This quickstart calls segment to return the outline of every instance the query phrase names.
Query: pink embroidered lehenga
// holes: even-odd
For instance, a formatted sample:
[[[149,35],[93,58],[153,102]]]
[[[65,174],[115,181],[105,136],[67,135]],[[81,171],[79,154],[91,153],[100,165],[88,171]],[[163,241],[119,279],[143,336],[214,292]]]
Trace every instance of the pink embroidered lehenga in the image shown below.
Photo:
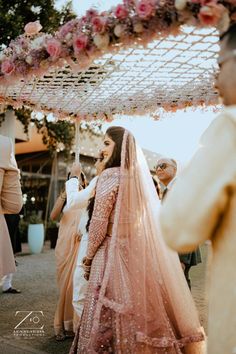
[[[158,223],[158,198],[145,160],[141,151],[136,146],[134,139],[130,133],[125,132],[122,146],[121,167],[110,168],[105,170],[99,178],[96,191],[95,204],[89,230],[89,241],[87,256],[93,258],[86,299],[80,325],[71,349],[70,354],[101,353],[123,353],[127,354],[160,353],[178,354],[183,353],[205,353],[204,336],[192,298],[184,277],[177,254],[168,249],[162,239]]]

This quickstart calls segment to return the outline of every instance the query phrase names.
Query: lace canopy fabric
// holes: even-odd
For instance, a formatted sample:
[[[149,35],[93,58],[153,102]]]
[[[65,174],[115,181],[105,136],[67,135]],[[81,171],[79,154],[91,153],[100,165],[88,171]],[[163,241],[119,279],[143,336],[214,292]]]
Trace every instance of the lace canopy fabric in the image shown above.
[[[69,66],[51,70],[42,77],[33,77],[29,79],[22,79],[18,82],[0,85],[0,99],[3,103],[17,106],[23,104],[37,111],[51,112],[60,117],[80,117],[87,120],[100,119],[110,120],[114,114],[141,114],[150,113],[157,118],[162,111],[174,111],[179,108],[184,108],[189,106],[210,105],[217,103],[217,95],[213,87],[218,47],[218,32],[213,29],[194,29],[190,27],[184,27],[181,35],[168,37],[161,40],[156,40],[148,44],[145,48],[141,47],[131,48],[111,54],[106,54],[95,62],[85,71],[73,72]]]

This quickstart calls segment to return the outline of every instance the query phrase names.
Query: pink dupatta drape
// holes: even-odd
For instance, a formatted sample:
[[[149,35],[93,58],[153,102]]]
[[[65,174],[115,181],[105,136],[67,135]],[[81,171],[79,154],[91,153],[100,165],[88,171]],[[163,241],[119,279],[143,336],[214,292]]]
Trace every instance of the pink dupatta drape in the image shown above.
[[[126,132],[123,139],[121,167],[105,170],[98,180],[95,203],[95,207],[89,230],[89,236],[88,257],[94,255],[88,288],[88,292],[80,327],[70,353],[143,353],[174,353],[205,353],[204,332],[200,325],[197,312],[191,295],[185,280],[177,254],[168,249],[163,240],[160,231],[158,219],[159,203],[149,170],[141,150],[137,148],[134,139],[130,133]],[[112,223],[112,232],[108,231]]]

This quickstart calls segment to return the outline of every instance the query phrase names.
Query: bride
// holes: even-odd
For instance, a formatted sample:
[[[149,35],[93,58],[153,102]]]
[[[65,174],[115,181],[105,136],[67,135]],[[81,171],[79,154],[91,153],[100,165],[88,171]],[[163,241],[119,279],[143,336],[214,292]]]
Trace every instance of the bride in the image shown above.
[[[80,353],[155,353],[159,354],[164,353],[178,354],[183,353],[204,353],[205,339],[191,295],[186,283],[177,254],[167,248],[163,241],[158,224],[158,200],[153,182],[144,157],[131,134],[122,127],[112,127],[107,130],[102,151],[105,167],[97,182],[94,207],[90,221],[87,254],[83,261],[85,272],[85,278],[89,279],[85,304],[80,324],[70,351],[71,354]]]

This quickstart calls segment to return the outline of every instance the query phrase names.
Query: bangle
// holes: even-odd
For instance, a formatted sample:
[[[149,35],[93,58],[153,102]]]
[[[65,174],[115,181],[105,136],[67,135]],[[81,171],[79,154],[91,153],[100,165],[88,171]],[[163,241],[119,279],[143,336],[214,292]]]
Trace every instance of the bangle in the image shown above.
[[[68,179],[76,178],[78,180],[79,179],[78,176],[72,176]]]
[[[94,257],[89,258],[91,257],[86,256],[86,259],[92,262],[93,258]]]

